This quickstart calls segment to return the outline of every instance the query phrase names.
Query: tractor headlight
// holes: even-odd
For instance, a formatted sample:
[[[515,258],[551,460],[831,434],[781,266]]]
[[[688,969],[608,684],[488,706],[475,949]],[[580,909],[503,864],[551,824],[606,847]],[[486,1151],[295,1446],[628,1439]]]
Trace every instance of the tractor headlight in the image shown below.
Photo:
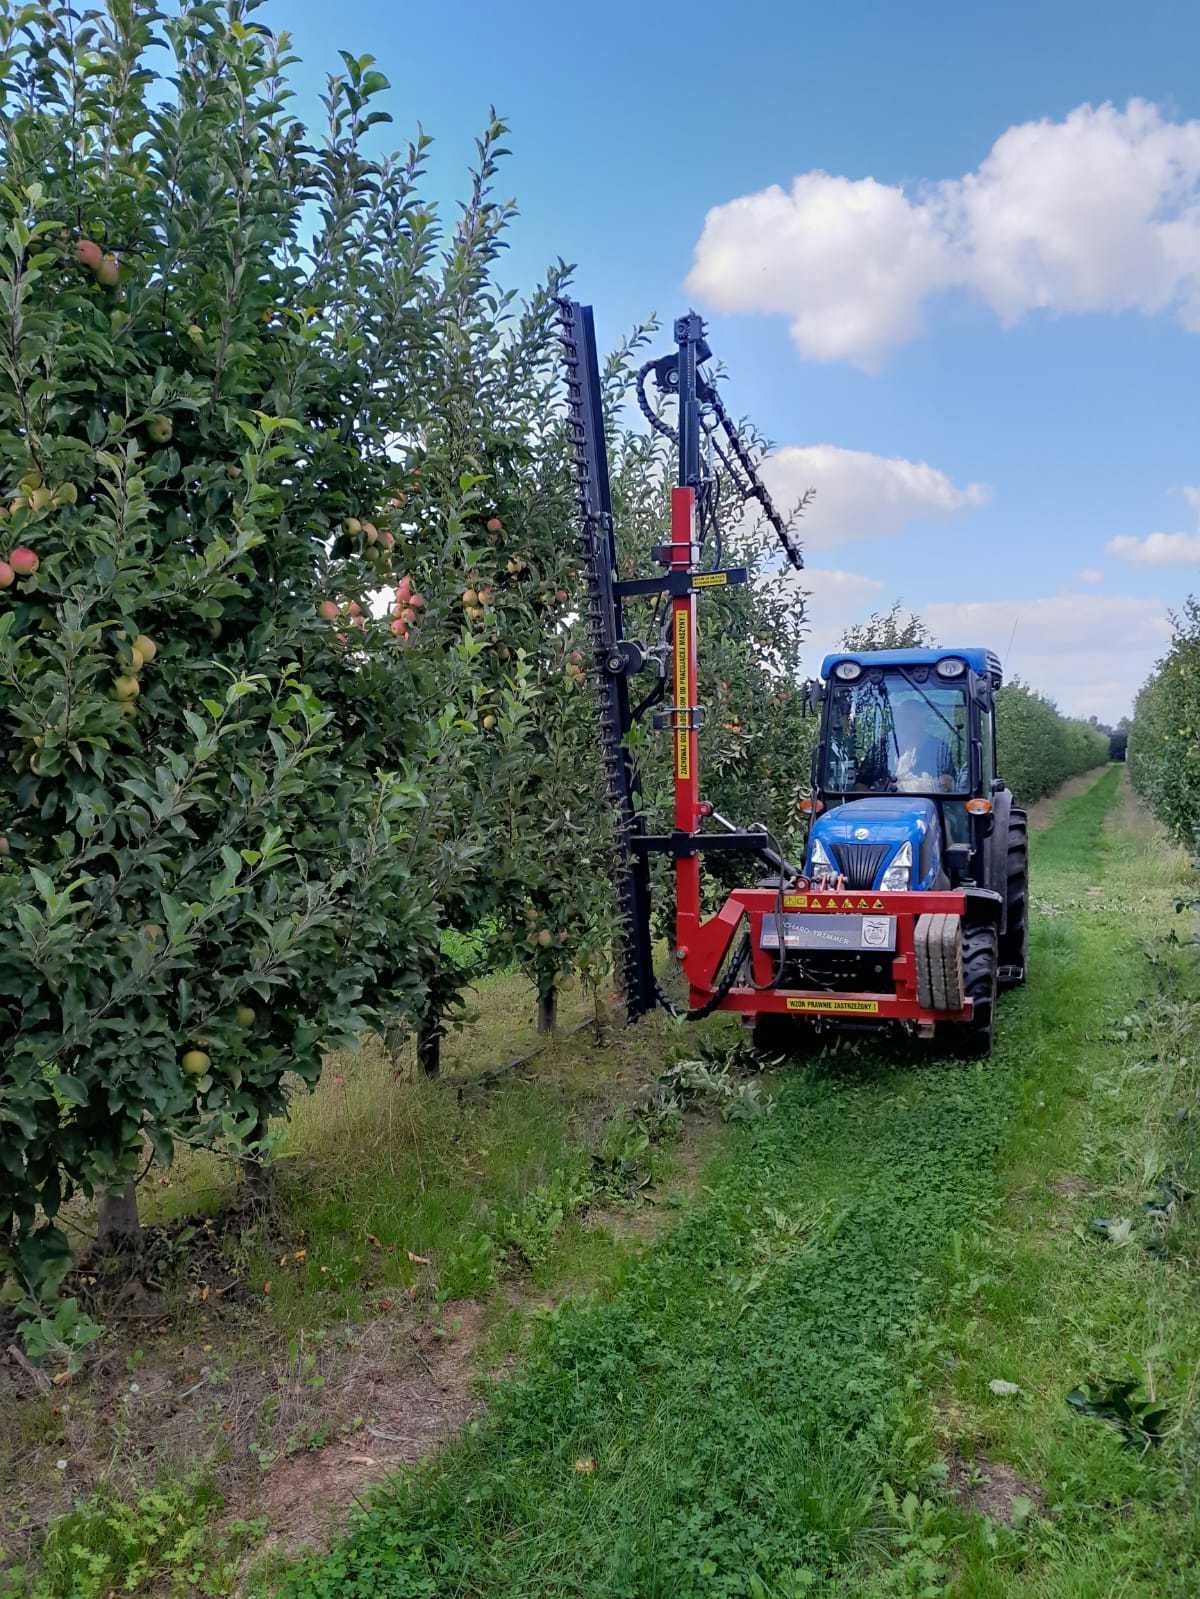
[[[905,892],[909,890],[911,881],[912,851],[910,842],[905,842],[900,847],[883,875],[879,887],[881,892]]]
[[[818,875],[821,867],[830,872],[834,872],[834,864],[819,839],[812,839],[810,853],[810,875]]]

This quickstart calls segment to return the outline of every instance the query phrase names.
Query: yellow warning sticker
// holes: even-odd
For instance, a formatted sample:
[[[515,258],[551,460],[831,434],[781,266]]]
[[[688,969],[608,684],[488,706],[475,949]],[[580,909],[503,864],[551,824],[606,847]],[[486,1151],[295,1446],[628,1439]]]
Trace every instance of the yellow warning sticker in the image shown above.
[[[692,580],[692,587],[697,589],[728,585],[728,575],[725,571],[716,573],[700,574],[695,575]]]
[[[674,677],[675,705],[678,712],[686,713],[690,705],[689,636],[689,610],[681,606],[674,614]],[[675,774],[678,779],[687,780],[690,776],[690,735],[686,729],[678,729],[675,735]]]
[[[807,894],[792,893],[783,895],[783,905],[786,910],[801,910],[851,912],[856,911],[879,911],[884,909],[884,902],[876,897],[870,902],[863,896],[856,897],[844,895],[840,898],[830,895],[823,899],[820,895],[811,896]]]
[[[788,1011],[835,1013],[868,1014],[878,1014],[879,1002],[872,1000],[788,997],[786,1001]]]

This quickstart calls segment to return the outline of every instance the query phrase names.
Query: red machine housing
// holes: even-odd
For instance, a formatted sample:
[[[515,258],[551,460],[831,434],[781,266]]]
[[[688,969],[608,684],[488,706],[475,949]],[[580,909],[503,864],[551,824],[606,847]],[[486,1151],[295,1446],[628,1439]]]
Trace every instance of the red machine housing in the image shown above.
[[[919,1002],[915,929],[920,916],[941,914],[966,918],[968,897],[961,891],[882,893],[867,891],[784,886],[782,910],[824,914],[864,913],[895,917],[896,940],[891,964],[892,990],[854,993],[772,987],[776,959],[761,947],[762,920],[777,911],[780,895],[774,888],[735,889],[719,912],[705,920],[701,914],[700,852],[677,854],[675,954],[689,985],[689,1004],[694,1010],[710,1004],[717,987],[717,974],[738,932],[748,926],[754,986],[734,984],[714,1008],[753,1015],[772,1013],[886,1022],[932,1023],[970,1021],[974,1007],[968,996],[956,1010],[937,1010]],[[673,659],[674,828],[676,837],[698,834],[705,813],[700,795],[696,706],[697,656],[697,594],[691,589],[672,598],[671,632]],[[687,487],[672,490],[670,569],[687,574],[696,561],[694,491]]]

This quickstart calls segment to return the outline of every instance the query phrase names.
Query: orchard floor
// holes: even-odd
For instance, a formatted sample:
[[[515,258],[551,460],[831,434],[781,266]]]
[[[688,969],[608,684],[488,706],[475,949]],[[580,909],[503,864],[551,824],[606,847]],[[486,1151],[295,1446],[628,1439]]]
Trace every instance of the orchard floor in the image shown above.
[[[720,1024],[698,1039],[661,1022],[595,1042],[568,1033],[543,1055],[484,1089],[399,1080],[373,1053],[336,1062],[291,1127],[274,1204],[232,1211],[227,1175],[194,1159],[153,1196],[164,1224],[206,1210],[225,1221],[182,1238],[171,1278],[146,1287],[141,1323],[115,1320],[93,1371],[43,1395],[15,1368],[4,1371],[5,1500],[36,1525],[103,1484],[100,1500],[53,1527],[41,1560],[46,1596],[117,1591],[621,1599],[953,1594],[970,1599],[1182,1599],[1200,1592],[1200,1531],[1193,1511],[1200,1456],[1200,1233],[1194,1119],[1200,1063],[1200,984],[1188,916],[1175,914],[1187,867],[1127,798],[1124,773],[1113,769],[1064,796],[1034,843],[1032,982],[1002,1002],[999,1046],[988,1064],[847,1048],[754,1079]],[[504,979],[483,989],[469,1055],[476,1066],[517,1052],[521,995]],[[669,1118],[650,1108],[665,1068],[704,1043],[708,1066],[676,1069],[668,1081],[692,1108]],[[336,1539],[348,1500],[389,1472],[391,1480]],[[71,1542],[111,1562],[89,1588]],[[17,1552],[37,1541],[18,1524],[2,1535]],[[304,1537],[333,1548],[289,1565]]]

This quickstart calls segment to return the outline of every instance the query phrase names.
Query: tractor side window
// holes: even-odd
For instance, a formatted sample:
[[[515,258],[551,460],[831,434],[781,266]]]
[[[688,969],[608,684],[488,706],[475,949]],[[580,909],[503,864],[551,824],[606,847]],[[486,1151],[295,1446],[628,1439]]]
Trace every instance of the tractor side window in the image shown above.
[[[897,670],[875,671],[851,683],[840,682],[831,686],[827,744],[824,754],[824,788],[831,792],[966,794],[970,792],[969,723],[964,687],[930,678],[920,682]]]
[[[981,769],[982,791],[985,795],[990,793],[995,773],[995,746],[994,717],[991,709],[980,713]]]

